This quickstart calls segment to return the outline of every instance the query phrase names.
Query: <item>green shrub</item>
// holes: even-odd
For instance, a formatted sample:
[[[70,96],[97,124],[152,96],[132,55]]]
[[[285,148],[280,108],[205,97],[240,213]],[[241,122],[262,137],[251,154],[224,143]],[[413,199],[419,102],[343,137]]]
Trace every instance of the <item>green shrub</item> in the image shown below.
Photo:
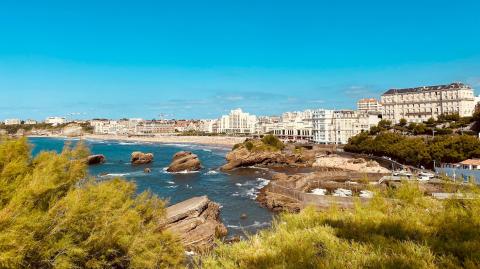
[[[235,144],[232,148],[232,150],[235,150],[239,148],[244,144],[242,143],[239,143]]]
[[[273,222],[272,228],[251,236],[247,240],[232,244],[221,244],[210,254],[201,258],[201,268],[426,268],[480,268],[480,217],[477,213],[480,209],[479,199],[439,201],[422,195],[416,184],[403,183],[398,189],[379,193],[367,204],[357,204],[354,209],[346,211],[333,208],[329,210],[317,211],[310,207],[297,214],[283,214]],[[397,199],[385,199],[389,195]]]
[[[177,238],[161,227],[166,213],[164,208],[165,202],[150,193],[136,194],[136,184],[119,179],[104,181],[97,181],[88,178],[85,159],[89,151],[81,144],[75,149],[66,147],[61,154],[50,152],[42,152],[33,160],[30,156],[30,148],[25,139],[15,140],[2,139],[0,146],[0,268],[183,268],[184,251]]]
[[[254,144],[250,141],[247,141],[246,143],[245,141],[245,147],[248,148],[246,149],[250,151],[254,148]]]
[[[270,134],[265,136],[261,139],[262,141],[265,145],[273,147],[273,148],[278,150],[282,150],[285,146],[282,141],[281,141],[275,136]]]
[[[422,165],[428,167],[432,167],[434,160],[438,162],[449,163],[454,163],[462,161],[469,158],[480,158],[480,142],[475,136],[467,135],[440,135],[436,134],[434,139],[426,139],[422,137],[416,137],[406,136],[396,133],[386,132],[382,132],[374,136],[369,136],[368,133],[363,132],[351,138],[350,137],[348,144],[344,146],[345,151],[360,153],[371,154],[378,156],[389,156],[398,161],[403,163],[417,166]],[[452,130],[450,129],[444,129],[444,133]],[[417,128],[417,124],[412,128]]]

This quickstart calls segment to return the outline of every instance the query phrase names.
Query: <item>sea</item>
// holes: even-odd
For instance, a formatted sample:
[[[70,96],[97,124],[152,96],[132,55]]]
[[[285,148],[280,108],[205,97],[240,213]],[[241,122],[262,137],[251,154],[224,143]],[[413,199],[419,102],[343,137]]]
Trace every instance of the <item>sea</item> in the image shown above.
[[[104,180],[110,178],[120,177],[136,183],[138,193],[148,190],[166,200],[171,205],[196,196],[206,195],[213,201],[221,205],[221,219],[228,229],[230,236],[253,234],[259,230],[270,226],[273,217],[273,213],[262,207],[255,200],[260,189],[268,183],[269,171],[264,169],[248,168],[238,169],[228,173],[220,171],[220,167],[226,163],[225,158],[228,149],[217,147],[192,144],[168,144],[144,142],[130,142],[106,140],[83,140],[93,154],[103,154],[106,158],[106,163],[99,165],[89,166],[89,174],[96,178]],[[183,150],[192,152],[199,156],[203,169],[197,172],[177,173],[168,173],[166,169],[175,153]],[[60,152],[66,143],[76,144],[79,140],[75,139],[33,137],[28,139],[33,147],[32,152],[34,156],[43,151],[53,151]],[[151,164],[134,166],[130,164],[130,154],[135,151],[139,151],[154,154],[154,160]],[[151,168],[151,173],[143,172],[146,167]]]

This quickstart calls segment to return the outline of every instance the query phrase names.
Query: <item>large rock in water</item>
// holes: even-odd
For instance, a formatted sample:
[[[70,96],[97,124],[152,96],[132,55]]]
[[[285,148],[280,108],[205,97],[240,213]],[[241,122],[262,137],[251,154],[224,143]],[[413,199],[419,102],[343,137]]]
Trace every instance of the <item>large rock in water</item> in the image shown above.
[[[305,166],[309,165],[314,161],[306,160],[305,161],[305,157],[300,154],[291,153],[287,153],[282,151],[250,151],[243,147],[230,151],[226,156],[227,162],[223,167],[222,165],[222,170],[231,170],[235,168],[241,167],[245,167],[258,165],[265,166]]]
[[[154,155],[151,153],[133,152],[131,155],[131,163],[135,165],[151,163],[153,161]]]
[[[91,155],[87,157],[87,163],[88,165],[92,165],[101,164],[105,162],[105,156],[101,154],[96,154],[98,155]]]
[[[191,152],[182,151],[177,153],[173,156],[172,162],[168,168],[167,169],[168,172],[195,171],[197,171],[201,169],[201,165],[200,160],[199,160],[197,155],[196,155]]]
[[[167,213],[166,220],[166,228],[180,237],[182,242],[187,250],[204,251],[211,249],[214,245],[215,239],[225,236],[228,233],[226,227],[221,223],[219,215],[220,213],[220,208],[218,204],[209,200],[207,196],[201,196],[192,198],[171,206],[166,209]]]

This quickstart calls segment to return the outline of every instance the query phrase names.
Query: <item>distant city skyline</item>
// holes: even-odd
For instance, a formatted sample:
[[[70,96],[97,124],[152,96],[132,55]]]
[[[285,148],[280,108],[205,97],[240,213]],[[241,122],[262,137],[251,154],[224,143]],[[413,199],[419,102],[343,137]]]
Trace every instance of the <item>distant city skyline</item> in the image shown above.
[[[0,6],[0,24],[8,27],[0,27],[0,119],[14,118],[42,120],[50,116],[65,116],[77,119],[138,117],[149,119],[160,117],[182,119],[216,118],[237,107],[255,115],[278,115],[282,112],[321,108],[332,109],[354,109],[359,98],[378,98],[387,89],[462,82],[480,90],[480,29],[478,25],[479,1],[403,1],[396,3],[383,1],[327,3],[320,1],[246,1],[238,2],[214,1],[203,2],[193,1],[159,3],[155,1],[87,1],[1,1]]]

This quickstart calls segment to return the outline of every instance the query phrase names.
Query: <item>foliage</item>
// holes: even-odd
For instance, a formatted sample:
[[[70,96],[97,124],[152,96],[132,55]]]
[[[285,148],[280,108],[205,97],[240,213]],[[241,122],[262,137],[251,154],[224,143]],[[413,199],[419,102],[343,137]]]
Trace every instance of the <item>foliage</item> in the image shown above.
[[[400,119],[398,124],[394,125],[388,120],[383,120],[379,122],[377,126],[372,126],[369,131],[370,135],[375,135],[381,132],[392,130],[403,134],[416,135],[432,135],[434,131],[435,133],[444,135],[448,134],[457,133],[461,134],[468,133],[472,123],[475,121],[475,117],[461,117],[457,114],[441,114],[437,120],[430,118],[423,123],[410,122],[409,124],[405,118]],[[478,112],[478,117],[480,120],[480,112]],[[478,111],[480,111],[479,107]]]
[[[232,151],[238,149],[239,148],[244,144],[242,143],[238,143],[236,144],[232,147]]]
[[[403,183],[400,188],[376,195],[370,203],[363,205],[358,204],[351,212],[334,209],[320,212],[308,207],[299,214],[284,214],[274,222],[273,227],[232,245],[222,244],[212,253],[201,260],[201,268],[478,268],[480,264],[480,217],[477,213],[480,209],[479,199],[438,201],[423,195],[416,184]]]
[[[163,228],[162,223],[165,215],[164,202],[150,193],[143,193],[137,196],[134,183],[118,179],[100,182],[88,178],[85,161],[88,151],[82,144],[73,149],[67,145],[61,154],[52,152],[42,152],[33,160],[30,156],[30,148],[25,139],[16,140],[2,139],[0,146],[0,268],[174,268],[183,266],[183,251],[179,241]]]
[[[373,137],[364,132],[351,138],[344,149],[351,152],[370,154],[378,156],[388,156],[400,162],[417,166],[421,165],[431,167],[434,160],[438,162],[446,162],[453,163],[462,161],[469,158],[476,158],[480,157],[480,142],[475,136],[465,135],[436,135],[434,139],[427,139],[419,137],[412,137],[390,132],[382,132]]]
[[[271,134],[267,135],[265,135],[261,140],[265,145],[270,146],[278,150],[280,150],[284,148],[285,146],[283,142],[275,136]]]
[[[254,145],[251,141],[247,141],[246,143],[245,141],[245,146],[247,149],[247,150],[251,151],[253,149]]]

